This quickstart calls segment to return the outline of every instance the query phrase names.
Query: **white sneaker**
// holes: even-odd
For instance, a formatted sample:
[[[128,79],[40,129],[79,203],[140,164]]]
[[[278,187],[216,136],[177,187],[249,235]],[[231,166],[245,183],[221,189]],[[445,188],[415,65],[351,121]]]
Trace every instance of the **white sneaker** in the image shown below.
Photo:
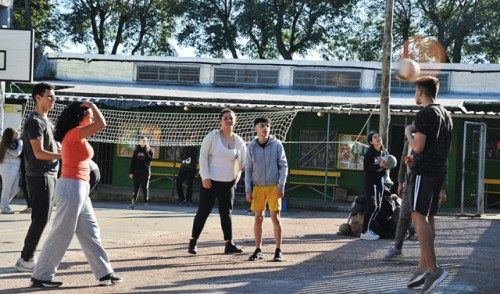
[[[15,266],[18,272],[33,272],[34,269],[36,265],[36,261],[33,258],[28,261],[25,261],[21,258],[19,258],[16,262]]]
[[[362,233],[360,236],[361,239],[366,240],[377,240],[381,237],[373,232],[374,231],[369,230],[365,233]]]

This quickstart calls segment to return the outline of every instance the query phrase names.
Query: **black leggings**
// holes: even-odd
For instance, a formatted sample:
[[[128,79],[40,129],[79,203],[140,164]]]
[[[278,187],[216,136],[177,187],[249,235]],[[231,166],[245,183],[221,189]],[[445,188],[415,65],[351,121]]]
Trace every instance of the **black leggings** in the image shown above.
[[[200,192],[200,202],[197,213],[194,220],[192,232],[192,238],[198,239],[203,229],[207,219],[213,209],[216,198],[218,200],[219,212],[221,224],[224,236],[224,240],[232,240],[232,223],[231,216],[233,208],[234,196],[235,191],[234,186],[234,181],[228,182],[212,181],[212,187],[209,189],[205,189],[202,185]]]
[[[148,173],[134,173],[134,189],[132,199],[132,203],[136,203],[138,197],[139,189],[142,189],[143,199],[144,203],[148,203],[149,185],[150,178],[150,174]]]

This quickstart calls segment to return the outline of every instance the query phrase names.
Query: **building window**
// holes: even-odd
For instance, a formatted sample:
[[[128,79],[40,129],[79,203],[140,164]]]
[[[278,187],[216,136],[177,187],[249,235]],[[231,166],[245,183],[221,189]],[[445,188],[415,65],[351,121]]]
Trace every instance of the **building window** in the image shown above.
[[[198,84],[200,79],[200,67],[178,66],[166,66],[144,65],[137,65],[137,81],[144,82],[153,82],[179,84]]]
[[[335,89],[354,90],[358,90],[360,87],[361,72],[357,71],[321,70],[293,70],[293,86],[296,88],[304,88],[309,89],[313,88],[320,89]]]
[[[326,131],[302,130],[300,133],[300,141],[305,143],[300,143],[299,148],[299,153],[298,168],[325,168],[325,158],[328,158],[328,169],[334,169],[336,165],[336,156],[335,143],[337,136],[337,132],[330,132],[329,140],[328,149],[328,154],[327,156]]]
[[[486,159],[489,159],[500,160],[500,129],[493,129],[489,128],[487,129],[486,142]]]
[[[395,72],[393,72],[391,76],[391,91],[398,92],[415,92],[415,82],[406,82],[399,80],[395,78]],[[422,72],[421,76],[429,75],[434,76],[439,80],[440,86],[439,93],[445,93],[449,92],[449,73],[441,73],[437,74],[434,72]],[[377,91],[381,89],[381,73],[377,73],[376,78],[375,86]]]
[[[277,87],[279,83],[278,79],[279,75],[279,70],[263,69],[254,69],[232,68],[225,68],[221,67],[214,69],[214,85],[219,86],[234,86],[253,87],[257,86],[272,87]]]

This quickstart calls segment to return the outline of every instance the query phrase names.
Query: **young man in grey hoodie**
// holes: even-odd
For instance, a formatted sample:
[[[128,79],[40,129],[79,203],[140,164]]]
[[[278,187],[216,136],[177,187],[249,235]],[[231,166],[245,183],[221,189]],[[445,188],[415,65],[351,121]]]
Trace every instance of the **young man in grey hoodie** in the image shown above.
[[[284,195],[285,182],[288,172],[287,161],[282,142],[270,135],[270,121],[264,117],[259,117],[254,120],[254,125],[257,138],[249,144],[247,151],[247,160],[245,166],[245,176],[246,200],[251,203],[251,209],[255,214],[254,233],[255,237],[256,249],[254,253],[249,257],[249,261],[255,261],[263,258],[261,247],[262,247],[262,235],[264,215],[267,203],[270,211],[273,224],[276,247],[273,261],[283,261],[283,256],[281,251],[282,235],[282,228],[280,219],[281,201]]]

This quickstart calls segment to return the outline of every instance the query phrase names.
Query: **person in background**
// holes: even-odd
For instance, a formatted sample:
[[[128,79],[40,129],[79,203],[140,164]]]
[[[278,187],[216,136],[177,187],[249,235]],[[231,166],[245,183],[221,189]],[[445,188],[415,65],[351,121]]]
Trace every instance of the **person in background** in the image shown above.
[[[199,148],[196,146],[186,146],[181,149],[181,166],[176,180],[176,184],[178,199],[174,205],[179,205],[185,202],[187,206],[192,206],[193,184],[197,168],[199,153]],[[185,196],[184,194],[183,183],[185,182],[187,185],[187,190]]]
[[[202,186],[200,192],[200,201],[197,213],[194,219],[191,238],[189,242],[188,253],[193,254],[197,254],[197,241],[212,210],[216,199],[218,200],[219,212],[225,243],[225,254],[243,253],[242,249],[236,246],[233,241],[231,216],[233,207],[235,188],[245,164],[246,156],[246,147],[245,143],[241,137],[234,133],[234,127],[236,123],[236,114],[231,110],[226,108],[222,110],[220,117],[221,129],[212,131],[204,139],[200,151],[200,175],[202,179]]]
[[[25,178],[26,170],[25,165],[24,152],[22,152],[20,156],[21,161],[20,168],[20,181],[19,185],[22,192],[27,205],[27,206],[24,210],[20,211],[20,213],[25,214],[31,214],[32,210],[31,205],[31,200],[30,200],[27,188],[26,181],[26,176]]]
[[[134,182],[132,199],[128,209],[134,209],[138,196],[140,188],[142,190],[144,205],[148,204],[149,189],[149,185],[151,173],[151,167],[150,165],[153,158],[153,151],[150,146],[148,140],[146,136],[139,136],[139,143],[134,151],[131,162],[130,167],[130,171],[129,176]]]
[[[381,237],[372,231],[371,226],[380,210],[382,200],[384,185],[384,177],[386,174],[386,167],[389,163],[383,159],[382,140],[377,132],[372,132],[368,135],[367,140],[370,145],[364,156],[364,169],[365,175],[364,182],[364,186],[366,201],[365,200],[366,206],[364,214],[363,228],[363,232],[360,236],[361,239],[368,240],[376,240]]]
[[[16,262],[15,266],[18,272],[31,272],[35,268],[36,262],[34,255],[40,239],[48,221],[50,218],[53,206],[53,197],[56,181],[58,169],[58,160],[61,160],[60,150],[54,138],[53,133],[54,126],[48,118],[48,114],[54,107],[56,99],[54,86],[46,83],[37,83],[32,90],[32,97],[35,103],[35,110],[28,117],[25,122],[23,129],[22,138],[24,143],[23,150],[26,168],[26,182],[28,194],[31,204],[32,209],[30,226],[27,232],[20,258]]]
[[[281,200],[284,196],[285,184],[288,171],[287,159],[281,141],[270,135],[271,123],[266,117],[259,117],[254,120],[254,125],[257,136],[258,137],[249,144],[245,170],[245,180],[246,200],[251,203],[251,209],[255,214],[254,232],[256,248],[253,254],[249,257],[249,261],[255,261],[263,258],[262,249],[262,238],[263,224],[266,204],[268,204],[273,225],[274,236],[276,247],[273,261],[283,261],[283,257],[281,249],[282,241],[282,229],[280,217],[281,205]]]
[[[2,139],[0,143],[0,175],[2,180],[1,201],[1,214],[14,214],[14,211],[10,207],[10,202],[15,195],[19,192],[19,188],[20,170],[21,160],[20,156],[23,148],[23,142],[21,138],[18,138],[18,134],[16,130],[12,128],[6,128],[2,135]]]
[[[93,273],[101,286],[106,286],[122,282],[124,279],[115,274],[105,250],[101,245],[100,230],[89,195],[90,191],[90,168],[89,161],[94,155],[93,149],[86,139],[100,131],[106,126],[106,122],[102,114],[95,104],[88,102],[75,102],[68,105],[61,114],[56,125],[55,139],[62,142],[62,169],[61,176],[57,181],[55,196],[55,200],[57,208],[55,217],[51,231],[41,251],[38,262],[33,272],[30,283],[30,287],[60,287],[62,283],[53,280],[57,269],[69,246],[74,235],[76,235]]]
[[[395,237],[394,247],[391,246],[383,258],[387,260],[403,256],[403,252],[402,249],[404,241],[407,236],[412,236],[409,232],[411,228],[411,194],[406,187],[407,186],[411,176],[410,169],[411,161],[413,160],[413,156],[411,153],[411,149],[408,144],[408,141],[405,141],[398,176],[398,185],[397,194],[401,199],[401,203],[398,222]],[[440,193],[445,195],[448,184],[447,168],[446,171],[445,178]],[[440,206],[444,205],[444,202],[439,202]],[[441,195],[439,199],[444,199]]]
[[[90,189],[89,194],[95,189],[101,178],[100,170],[99,167],[96,162],[95,162],[91,159],[89,159],[90,175],[89,183],[90,185]]]

